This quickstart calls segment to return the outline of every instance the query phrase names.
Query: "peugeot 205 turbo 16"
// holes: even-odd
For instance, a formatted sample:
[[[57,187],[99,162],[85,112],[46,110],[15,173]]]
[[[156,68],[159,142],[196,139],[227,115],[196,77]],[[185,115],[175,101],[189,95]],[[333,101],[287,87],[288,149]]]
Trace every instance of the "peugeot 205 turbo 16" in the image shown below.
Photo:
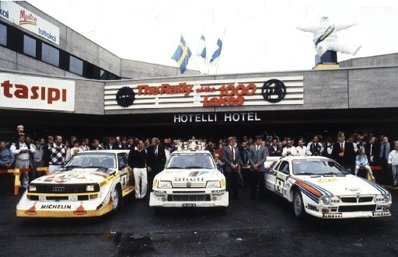
[[[91,151],[81,152],[77,154],[62,168],[54,173],[40,177],[32,181],[26,191],[22,196],[16,208],[16,213],[18,217],[87,217],[101,216],[107,213],[118,210],[123,197],[134,191],[134,183],[132,171],[128,168],[127,163],[128,151],[118,150],[104,150],[102,151]]]
[[[203,150],[203,146],[194,140],[190,140],[188,143],[180,144],[179,149],[171,154],[170,158],[164,170],[155,176],[153,183],[153,191],[150,195],[150,207],[219,207],[223,209],[229,205],[229,198],[226,189],[226,181],[224,175],[217,169],[213,157],[209,151]]]

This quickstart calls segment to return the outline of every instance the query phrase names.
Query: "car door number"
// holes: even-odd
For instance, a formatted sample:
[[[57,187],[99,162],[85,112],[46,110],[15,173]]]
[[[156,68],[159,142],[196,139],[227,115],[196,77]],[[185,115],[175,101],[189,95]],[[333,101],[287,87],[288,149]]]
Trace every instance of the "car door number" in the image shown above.
[[[284,191],[285,181],[278,178],[276,180],[275,188],[275,192],[276,192],[282,195],[284,194]]]

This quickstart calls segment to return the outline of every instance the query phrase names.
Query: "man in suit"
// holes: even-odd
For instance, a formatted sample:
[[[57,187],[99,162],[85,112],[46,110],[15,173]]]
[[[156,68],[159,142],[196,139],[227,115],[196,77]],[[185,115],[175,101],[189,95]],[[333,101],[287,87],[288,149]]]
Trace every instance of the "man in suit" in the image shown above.
[[[316,135],[314,135],[312,142],[308,143],[307,148],[307,155],[310,156],[322,156],[323,150],[324,152],[324,148],[322,145],[319,141],[319,137]]]
[[[269,149],[269,156],[282,156],[282,150],[279,146],[278,144],[278,140],[274,138],[272,141],[271,146],[270,144],[268,151]]]
[[[160,142],[159,138],[155,137],[151,139],[151,144],[147,149],[147,154],[148,176],[148,187],[151,191],[154,177],[160,172],[164,170],[166,162],[166,157],[165,150],[164,146],[160,144]]]
[[[340,164],[348,171],[353,174],[355,165],[355,158],[356,156],[353,144],[349,142],[347,142],[345,136],[344,132],[339,131],[338,136],[338,140],[333,147],[332,155],[335,160]]]
[[[380,146],[379,158],[381,167],[382,167],[381,176],[381,181],[379,181],[380,183],[387,184],[391,181],[390,176],[391,178],[388,165],[388,157],[391,151],[391,146],[389,142],[389,140],[387,136],[385,136],[382,138],[382,142]]]
[[[239,168],[242,163],[239,150],[237,146],[237,142],[235,137],[228,137],[228,145],[223,148],[223,160],[225,164],[224,167],[224,174],[226,178],[227,188],[230,193],[233,199],[238,200],[239,174]]]
[[[371,165],[374,165],[379,163],[380,145],[377,141],[377,139],[375,136],[371,136],[371,137],[368,144],[366,144],[365,148],[365,152],[369,161],[370,166]]]
[[[249,182],[251,190],[251,194],[250,199],[255,200],[256,199],[258,184],[260,184],[260,196],[262,197],[265,189],[265,185],[264,176],[265,168],[264,164],[266,160],[268,153],[268,149],[262,145],[262,136],[256,136],[256,140],[254,144],[250,148],[250,165],[251,169],[249,178]]]

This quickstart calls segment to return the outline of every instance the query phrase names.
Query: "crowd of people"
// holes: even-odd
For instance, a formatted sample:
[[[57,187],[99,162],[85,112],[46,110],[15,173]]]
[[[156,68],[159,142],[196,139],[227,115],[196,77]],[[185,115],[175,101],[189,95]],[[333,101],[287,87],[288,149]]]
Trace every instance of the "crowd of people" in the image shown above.
[[[238,188],[246,182],[251,188],[251,199],[255,199],[259,188],[258,184],[263,182],[259,175],[264,171],[264,166],[267,156],[325,156],[333,159],[340,163],[346,170],[356,175],[362,170],[367,171],[379,183],[387,185],[398,186],[398,140],[391,145],[389,138],[385,135],[374,135],[370,133],[355,133],[346,138],[345,132],[339,132],[335,140],[318,134],[309,139],[301,137],[280,137],[276,134],[260,135],[255,137],[245,136],[238,139],[234,137],[224,138],[218,140],[201,138],[196,139],[201,143],[214,155],[218,167],[225,175],[233,197],[238,199]],[[141,182],[141,186],[136,193],[136,198],[143,198],[146,193],[146,180],[150,183],[155,174],[162,170],[171,153],[177,149],[176,141],[171,138],[165,138],[161,141],[157,138],[140,139],[133,137],[108,137],[103,140],[96,138],[91,139],[74,136],[66,139],[59,135],[49,136],[45,138],[32,138],[27,134],[23,125],[18,125],[15,138],[8,141],[0,141],[0,169],[18,168],[31,170],[21,176],[22,187],[26,189],[30,181],[38,175],[35,171],[37,167],[48,167],[49,174],[57,170],[79,152],[90,150],[115,149],[121,149],[130,150],[129,163],[134,170],[135,179]],[[371,171],[376,165],[382,168],[378,172]],[[247,171],[249,175],[242,179],[242,171]],[[157,159],[160,151],[161,158]]]

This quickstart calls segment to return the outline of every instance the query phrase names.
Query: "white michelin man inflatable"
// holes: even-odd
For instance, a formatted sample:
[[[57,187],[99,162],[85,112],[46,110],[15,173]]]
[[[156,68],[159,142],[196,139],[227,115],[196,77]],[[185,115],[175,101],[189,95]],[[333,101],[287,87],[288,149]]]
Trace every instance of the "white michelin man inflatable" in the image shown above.
[[[328,17],[322,17],[319,23],[317,24],[297,27],[297,29],[307,32],[313,33],[314,37],[313,39],[316,49],[318,55],[321,56],[329,50],[338,52],[346,54],[350,54],[355,55],[359,50],[362,46],[351,46],[345,45],[337,41],[337,32],[343,30],[344,30],[356,25],[356,23],[344,24],[334,24],[330,23]]]

